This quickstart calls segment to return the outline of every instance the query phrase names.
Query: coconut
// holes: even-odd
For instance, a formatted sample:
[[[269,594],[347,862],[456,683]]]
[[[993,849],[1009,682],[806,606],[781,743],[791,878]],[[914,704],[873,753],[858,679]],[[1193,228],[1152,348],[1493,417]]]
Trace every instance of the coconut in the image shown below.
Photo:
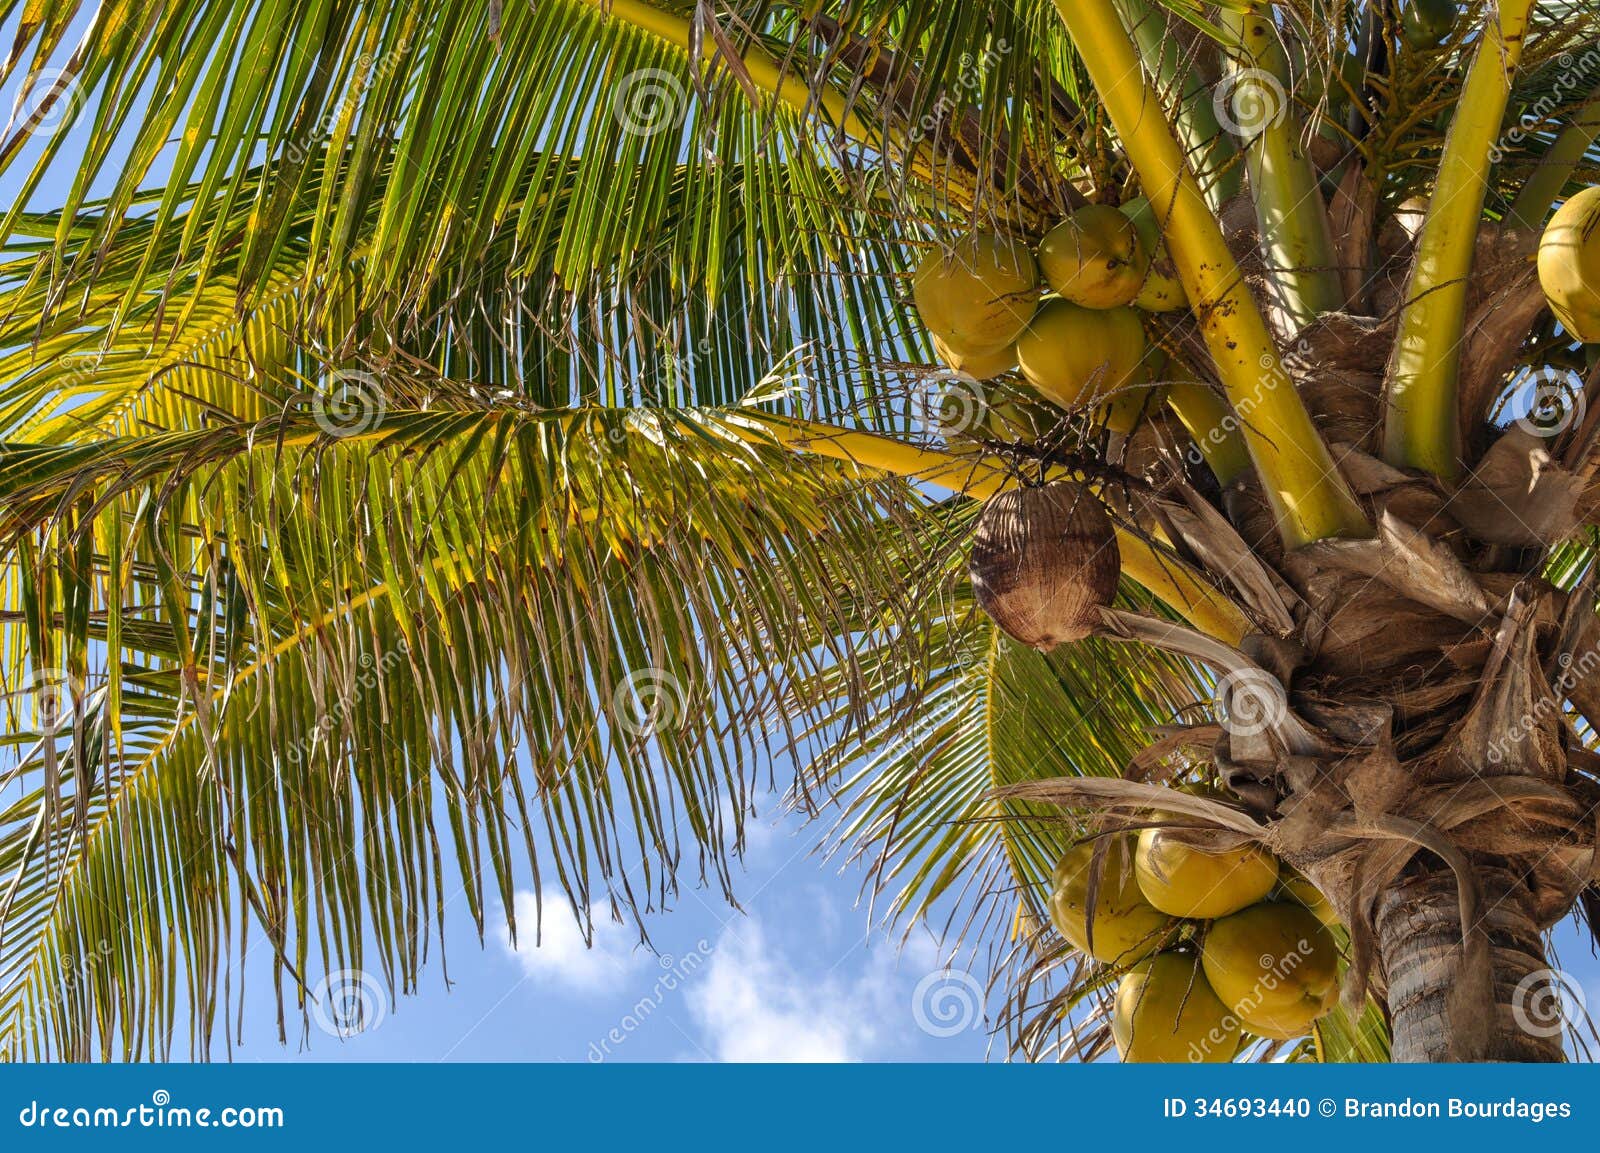
[[[1278,881],[1278,862],[1269,852],[1253,844],[1218,852],[1204,850],[1182,839],[1188,830],[1153,827],[1141,831],[1135,858],[1136,876],[1146,899],[1157,909],[1175,916],[1205,919],[1226,916],[1266,898]]]
[[[1130,838],[1121,834],[1111,837],[1105,850],[1100,881],[1094,896],[1093,933],[1089,931],[1089,894],[1095,841],[1078,844],[1062,856],[1054,871],[1054,887],[1049,900],[1050,919],[1056,928],[1074,948],[1108,964],[1131,964],[1160,949],[1171,938],[1178,922],[1150,906],[1139,889],[1133,871]]]
[[[1188,299],[1175,265],[1161,236],[1161,223],[1150,201],[1143,196],[1124,203],[1120,209],[1134,224],[1145,252],[1149,254],[1148,269],[1133,303],[1135,307],[1148,312],[1160,313],[1180,310],[1188,306]]]
[[[956,242],[950,249],[933,251],[923,260],[914,277],[913,296],[924,325],[956,355],[976,356],[1010,346],[1021,335],[1036,309],[1039,277],[1035,257],[1021,241],[979,232]]]
[[[1542,235],[1537,256],[1538,276],[1545,295],[1556,317],[1574,338],[1585,343],[1600,343],[1600,185],[1585,189],[1567,200],[1553,216]]]
[[[988,394],[984,425],[988,434],[998,440],[1015,443],[1033,443],[1041,436],[1055,428],[1061,419],[1061,411],[1046,402],[1029,386],[1015,382],[998,382]]]
[[[1088,204],[1046,234],[1040,245],[1038,262],[1048,284],[1065,299],[1091,309],[1113,309],[1131,304],[1139,293],[1151,259],[1132,220],[1111,206]]]
[[[1341,923],[1332,905],[1314,883],[1286,864],[1280,863],[1280,879],[1273,899],[1297,903],[1309,911],[1324,925],[1337,928]]]
[[[958,351],[938,336],[933,336],[933,342],[935,350],[940,360],[949,367],[979,380],[985,380],[1002,374],[1016,367],[1017,357],[1015,345],[1011,344],[998,349],[981,349],[970,351]]]
[[[1040,309],[1017,344],[1018,363],[1029,382],[1053,403],[1068,409],[1087,406],[1139,381],[1146,342],[1142,322],[1132,309],[1088,310],[1065,300],[1053,300]]]
[[[1228,1063],[1236,1053],[1241,1033],[1239,1023],[1211,987],[1196,957],[1188,954],[1167,951],[1146,960],[1122,978],[1116,991],[1112,1021],[1113,1037],[1122,1061],[1138,1063]]]
[[[1111,603],[1119,582],[1120,558],[1110,517],[1097,498],[1085,488],[1066,480],[1039,487],[1007,490],[989,498],[979,518],[968,570],[979,605],[1013,639],[1042,651],[1085,638],[1100,625],[1100,610]]]
[[[1402,33],[1405,39],[1414,49],[1425,50],[1436,47],[1444,42],[1454,30],[1458,17],[1458,8],[1454,0],[1410,0],[1402,14]]]
[[[1309,910],[1294,902],[1260,903],[1214,922],[1206,932],[1202,955],[1203,969],[1216,995],[1236,1014],[1249,1031],[1277,1040],[1305,1035],[1314,1021],[1333,1009],[1339,997],[1338,946],[1332,934]]]

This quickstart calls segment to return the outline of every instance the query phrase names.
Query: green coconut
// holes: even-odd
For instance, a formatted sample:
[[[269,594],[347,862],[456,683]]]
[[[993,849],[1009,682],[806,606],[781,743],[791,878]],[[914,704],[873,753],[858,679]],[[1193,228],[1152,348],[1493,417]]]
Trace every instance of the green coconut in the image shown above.
[[[1040,273],[1033,255],[1022,241],[986,233],[974,233],[945,249],[934,250],[925,257],[914,276],[913,297],[926,328],[955,355],[977,357],[1012,345],[1024,331],[1036,308]]]
[[[952,369],[970,376],[978,380],[986,380],[1012,370],[1018,365],[1015,344],[992,350],[978,350],[970,352],[958,352],[940,338],[934,335],[933,340],[935,351],[941,361]]]
[[[1132,304],[1140,292],[1150,261],[1133,221],[1111,205],[1090,205],[1081,208],[1047,234],[1040,243],[1038,263],[1048,284],[1065,299],[1090,309],[1114,309]]]
[[[1026,379],[1046,398],[1064,409],[1082,408],[1115,395],[1122,389],[1141,383],[1141,369],[1146,346],[1143,325],[1135,311],[1125,308],[1100,311],[1084,308],[1066,300],[1051,300],[1040,309],[1017,344],[1018,363]]]
[[[1401,15],[1402,33],[1406,41],[1414,48],[1421,50],[1431,49],[1445,42],[1455,29],[1459,13],[1458,7],[1454,0],[1409,0]]]

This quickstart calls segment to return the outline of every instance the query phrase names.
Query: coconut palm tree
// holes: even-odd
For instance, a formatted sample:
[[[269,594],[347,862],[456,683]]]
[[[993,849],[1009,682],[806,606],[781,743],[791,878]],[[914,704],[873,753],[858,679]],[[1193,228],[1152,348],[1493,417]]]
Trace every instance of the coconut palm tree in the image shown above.
[[[1344,1000],[1303,1039],[1248,1048],[1308,1060],[1560,1059],[1559,1030],[1526,1027],[1529,992],[1551,975],[1544,934],[1594,897],[1600,698],[1590,530],[1600,375],[1546,306],[1532,258],[1550,212],[1594,175],[1600,20],[1590,3],[1109,0],[713,4],[647,0],[8,3],[7,81],[21,93],[0,161],[23,189],[0,221],[0,648],[9,759],[0,789],[0,1052],[11,1058],[166,1057],[181,1027],[198,1055],[229,1039],[244,953],[263,942],[283,1035],[331,971],[364,967],[412,991],[458,875],[476,928],[512,916],[514,871],[530,868],[551,916],[587,917],[598,901],[639,924],[687,878],[731,889],[746,817],[775,757],[794,766],[794,803],[833,814],[828,843],[863,856],[888,921],[947,915],[956,940],[992,946],[1008,1042],[1027,1058],[1107,1052],[1106,994],[1121,972],[1071,951],[1047,919],[1052,868],[1068,847],[1148,825],[1214,849],[1260,844],[1298,871],[1338,913]],[[1144,198],[1139,251],[1180,307],[1143,313],[1133,370],[1046,405],[1004,354],[988,380],[940,367],[912,283],[976,233],[1033,249],[1070,213]],[[1024,511],[1038,491],[1094,531],[1070,540]],[[1039,629],[1063,595],[1072,619]]]

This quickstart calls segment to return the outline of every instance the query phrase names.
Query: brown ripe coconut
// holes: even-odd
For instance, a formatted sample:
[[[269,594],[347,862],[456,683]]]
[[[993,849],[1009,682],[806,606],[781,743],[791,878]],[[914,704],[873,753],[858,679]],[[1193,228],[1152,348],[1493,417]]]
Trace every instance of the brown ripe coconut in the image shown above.
[[[1004,632],[1017,641],[1043,651],[1088,637],[1100,624],[1100,610],[1112,602],[1120,574],[1120,558],[1110,517],[1094,493],[1074,482],[1059,481],[1038,488],[1010,489],[988,499],[977,524],[969,570],[978,603]]]
[[[1041,308],[1017,345],[1018,362],[1025,377],[1048,400],[1066,409],[1081,408],[1111,397],[1130,385],[1142,383],[1142,368],[1146,345],[1143,323],[1132,309],[1089,310],[1064,300],[1053,300]]]
[[[1116,208],[1105,205],[1089,205],[1081,208],[1047,234],[1040,243],[1039,265],[1051,287],[1064,298],[1088,309],[1112,309],[1130,305],[1137,297],[1148,270],[1149,258],[1134,222]]]
[[[925,257],[915,273],[913,292],[916,306],[924,324],[952,353],[962,356],[978,356],[1011,345],[1023,332],[1036,309],[1039,279],[1037,261],[1022,241],[976,232],[946,249],[936,249]]]

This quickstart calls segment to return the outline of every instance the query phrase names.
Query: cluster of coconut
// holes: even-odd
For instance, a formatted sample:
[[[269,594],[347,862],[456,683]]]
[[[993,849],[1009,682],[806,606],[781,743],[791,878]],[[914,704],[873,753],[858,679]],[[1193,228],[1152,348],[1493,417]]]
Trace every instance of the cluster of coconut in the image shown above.
[[[1338,1002],[1339,948],[1330,927],[1338,923],[1330,907],[1314,886],[1257,845],[1221,851],[1198,848],[1176,828],[1150,827],[1138,833],[1110,834],[1102,851],[1090,840],[1068,851],[1056,867],[1049,906],[1052,923],[1073,948],[1124,971],[1115,995],[1111,1030],[1121,1059],[1130,1062],[1229,1062],[1248,1035],[1284,1041],[1302,1036]],[[1092,880],[1097,850],[1102,856],[1098,881]]]
[[[989,414],[990,432],[1005,439],[1024,439],[1015,433],[1038,422],[1028,408],[1040,400],[1067,411],[1095,408],[1113,431],[1128,432],[1149,400],[1144,370],[1146,339],[1139,311],[1166,312],[1187,307],[1187,298],[1162,241],[1159,222],[1148,200],[1140,198],[1118,207],[1085,205],[1045,235],[1036,252],[1018,239],[977,232],[925,257],[914,277],[914,300],[939,356],[951,368],[983,381],[1018,370],[1032,390],[1014,390],[1006,404]]]

